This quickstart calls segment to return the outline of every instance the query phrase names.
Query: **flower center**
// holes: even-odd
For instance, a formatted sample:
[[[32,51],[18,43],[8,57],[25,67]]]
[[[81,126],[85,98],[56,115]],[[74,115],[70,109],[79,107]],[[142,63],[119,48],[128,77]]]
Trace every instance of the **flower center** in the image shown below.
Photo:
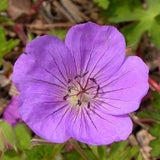
[[[85,107],[90,108],[90,106],[94,99],[98,97],[100,86],[99,86],[94,78],[88,78],[86,79],[84,78],[85,76],[88,72],[83,73],[85,74],[80,75],[76,75],[73,80],[69,79],[68,82],[68,87],[66,93],[67,94],[63,96],[63,100],[67,101],[69,102],[71,106],[76,107],[82,107],[87,106]]]

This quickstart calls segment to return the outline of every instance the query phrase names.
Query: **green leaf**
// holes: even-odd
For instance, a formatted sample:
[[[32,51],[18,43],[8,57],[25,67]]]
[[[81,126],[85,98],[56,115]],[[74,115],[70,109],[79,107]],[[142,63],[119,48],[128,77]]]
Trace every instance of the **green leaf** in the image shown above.
[[[6,38],[6,32],[2,26],[0,26],[0,66],[2,63],[2,58],[12,50],[19,42],[19,40],[16,40],[10,39],[7,43]]]
[[[64,154],[64,159],[67,160],[82,160],[81,156],[80,155],[77,151],[73,150],[74,151],[71,151],[67,153]]]
[[[156,157],[160,156],[160,148],[159,143],[160,145],[160,139],[156,139],[152,141],[151,140],[150,146],[152,147],[151,154],[152,157]],[[160,131],[160,130],[159,129],[159,131]]]
[[[128,141],[123,141],[121,142],[116,142],[111,145],[111,150],[109,155],[111,156],[114,155],[117,151],[121,151],[120,152],[124,150],[128,144]]]
[[[107,152],[106,154],[107,149],[106,146],[98,146],[99,159],[102,160],[107,160]]]
[[[29,132],[27,127],[25,125],[19,124],[14,127],[14,128],[17,141],[17,146],[19,150],[23,150],[29,148],[27,147],[31,146],[31,136]]]
[[[160,138],[160,133],[159,135],[160,131],[160,124],[156,124],[156,122],[152,128],[149,129],[151,130],[149,130],[152,135],[158,138]]]
[[[0,151],[2,152],[2,155],[4,154],[5,151],[5,145],[4,142],[3,142],[0,134]],[[1,134],[1,133],[0,133]]]
[[[150,145],[152,148],[151,154],[153,157],[157,157],[160,156],[160,146],[159,148],[160,140],[160,133],[159,135],[160,131],[160,124],[153,124],[155,125],[151,128],[150,128],[149,132],[155,137],[156,137],[156,139],[152,141],[151,141]]]
[[[143,8],[141,3],[137,0],[124,1],[122,0],[112,0],[109,9],[106,13],[110,16],[109,21],[112,22],[116,23],[125,22],[133,22],[123,28],[122,31],[122,32],[126,38],[128,46],[129,45],[134,45],[134,48],[136,48],[142,36],[145,32],[148,32],[148,34],[150,37],[152,42],[156,44],[159,49],[160,49],[160,35],[159,37],[160,31],[160,22],[158,18],[158,17],[160,14],[160,0],[146,0],[147,4],[147,8],[145,9]]]
[[[16,142],[14,133],[12,128],[10,124],[5,121],[0,121],[0,141],[2,142],[1,146],[2,148],[3,143],[5,147],[7,144],[11,146],[16,150]]]
[[[25,150],[26,156],[27,156],[26,160],[42,160],[40,159],[46,160],[50,160],[53,152],[54,150],[54,146],[48,145],[38,145],[40,146],[35,146],[30,150]]]
[[[126,141],[118,142],[114,143],[111,145],[111,149],[109,155],[109,157],[107,157],[107,160],[109,159],[110,160],[127,160],[137,157],[137,156],[139,153],[139,146],[130,147],[128,144],[128,140]]]
[[[5,11],[7,9],[8,5],[8,0],[0,0],[0,12],[3,11]]]
[[[0,28],[0,47],[4,45],[5,45],[6,40],[5,35],[5,31],[3,27],[1,25]]]
[[[11,21],[12,20],[6,17],[7,16],[0,15],[0,22],[4,23],[8,25],[13,26],[15,24]]]
[[[153,97],[152,106],[156,109],[152,110],[148,109],[144,111],[139,112],[138,115],[140,118],[151,118],[157,121],[160,121],[160,94],[158,92],[154,92],[153,95]]]
[[[93,154],[99,159],[100,157],[98,152],[98,148],[101,146],[98,147],[98,146],[89,145],[90,148]]]
[[[22,160],[21,157],[21,155],[17,154],[15,151],[11,150],[10,150],[6,152],[5,153],[3,157],[3,160]]]
[[[103,9],[107,9],[109,5],[110,1],[109,3],[109,0],[94,0],[95,3],[97,3],[97,5]]]
[[[55,29],[53,33],[52,29],[49,33],[49,35],[52,35],[57,37],[64,41],[67,33],[67,30],[63,29]]]
[[[153,107],[160,111],[160,94],[158,92],[154,92],[153,95],[154,100],[152,102]]]
[[[143,160],[141,153],[140,152],[137,156],[136,160]]]

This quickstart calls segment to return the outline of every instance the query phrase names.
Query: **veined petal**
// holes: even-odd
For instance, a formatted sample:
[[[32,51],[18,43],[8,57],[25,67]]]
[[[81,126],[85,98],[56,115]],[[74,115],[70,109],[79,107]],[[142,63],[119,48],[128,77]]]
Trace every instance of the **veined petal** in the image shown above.
[[[89,71],[90,78],[91,77],[93,77],[98,74],[104,74],[105,72],[105,76],[109,78],[109,77],[115,73],[122,63],[124,59],[125,53],[125,47],[126,49],[125,41],[123,36],[115,27],[107,26],[100,26],[94,23],[90,22],[84,24],[76,25],[69,30],[66,36],[65,44],[67,45],[71,52],[75,60],[76,64],[77,73],[79,74],[83,74],[84,72]]]
[[[52,142],[58,143],[62,143],[69,139],[70,137],[66,130],[66,120],[67,116],[69,111],[70,113],[70,108],[67,103],[59,99],[54,99],[51,93],[45,91],[41,92],[42,89],[34,88],[28,88],[25,92],[21,93],[19,103],[19,113],[21,117],[25,122],[35,133],[43,138]]]
[[[134,111],[138,109],[142,98],[145,96],[149,88],[148,79],[148,68],[140,58],[135,56],[130,56],[125,59],[124,63],[121,67],[118,72],[117,72],[107,81],[106,82],[104,77],[104,79],[99,77],[99,81],[101,82],[101,90],[97,99],[95,103],[97,103],[97,108],[98,108],[104,112],[104,111],[113,115],[121,115],[129,113]]]
[[[72,137],[79,141],[92,145],[106,145],[115,142],[115,141],[126,140],[132,130],[132,123],[131,119],[127,116],[126,115],[122,116],[114,116],[102,113],[97,110],[93,109],[92,110],[84,109],[76,109],[72,111],[68,117],[68,131],[71,136]]]
[[[33,40],[29,43],[28,44],[25,51],[26,55],[24,54],[17,60],[14,66],[13,79],[14,84],[15,84],[19,91],[22,91],[29,86],[29,83],[33,82],[33,83],[37,80],[39,80],[47,82],[56,87],[59,87],[56,85],[61,85],[64,89],[67,84],[67,81],[75,76],[75,65],[73,59],[73,58],[70,52],[63,42],[57,38],[52,36],[43,36]]]

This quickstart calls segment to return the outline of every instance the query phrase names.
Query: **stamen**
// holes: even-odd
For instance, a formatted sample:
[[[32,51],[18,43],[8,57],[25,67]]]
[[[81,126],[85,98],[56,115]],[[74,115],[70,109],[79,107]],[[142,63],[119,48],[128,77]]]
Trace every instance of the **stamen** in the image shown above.
[[[81,76],[77,74],[74,78],[75,79],[79,78],[77,77],[81,77]]]
[[[64,96],[63,99],[64,100],[68,100],[66,99],[70,96],[68,94]]]
[[[97,84],[97,83],[96,79],[92,78],[89,78],[90,80],[96,84]]]
[[[69,79],[68,79],[68,84],[73,80]]]
[[[78,102],[79,107],[82,103],[79,99]]]
[[[73,89],[75,88],[73,86],[69,86],[68,88],[68,92],[71,92],[72,88]]]
[[[88,71],[85,71],[81,76],[81,78],[85,76],[86,74],[87,76]]]
[[[89,110],[90,106],[90,102],[88,102],[87,107]]]
[[[100,86],[98,84],[97,91],[98,93],[100,89]]]

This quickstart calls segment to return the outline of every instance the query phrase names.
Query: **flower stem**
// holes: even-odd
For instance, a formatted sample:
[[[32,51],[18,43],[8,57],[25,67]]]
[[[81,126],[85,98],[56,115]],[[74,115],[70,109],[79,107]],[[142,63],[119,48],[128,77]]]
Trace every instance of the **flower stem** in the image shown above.
[[[88,156],[86,154],[81,148],[75,140],[71,139],[70,140],[70,141],[73,145],[76,151],[82,156],[84,160],[90,160]]]

